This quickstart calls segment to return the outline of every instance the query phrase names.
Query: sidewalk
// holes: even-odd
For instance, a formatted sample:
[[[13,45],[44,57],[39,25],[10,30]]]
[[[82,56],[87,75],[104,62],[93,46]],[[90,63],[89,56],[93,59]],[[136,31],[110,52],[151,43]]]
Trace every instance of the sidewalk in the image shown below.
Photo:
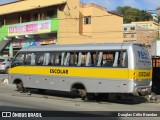
[[[0,74],[0,83],[4,82],[4,80],[8,79],[8,74]]]
[[[3,79],[8,79],[8,74],[0,74],[0,80]]]

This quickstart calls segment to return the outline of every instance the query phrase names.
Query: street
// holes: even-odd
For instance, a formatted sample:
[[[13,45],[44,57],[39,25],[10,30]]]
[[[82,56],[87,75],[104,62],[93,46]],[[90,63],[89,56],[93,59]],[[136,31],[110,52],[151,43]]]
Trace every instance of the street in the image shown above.
[[[16,87],[13,85],[8,85],[0,83],[0,105],[1,110],[11,110],[15,111],[20,110],[40,110],[44,111],[48,110],[65,111],[122,111],[122,107],[124,112],[125,111],[159,111],[160,109],[160,103],[136,102],[138,103],[133,102],[123,101],[117,102],[119,101],[109,101],[101,102],[91,101],[85,102],[79,98],[73,98],[70,94],[66,95],[68,94],[61,92],[60,91],[58,95],[58,92],[54,93],[53,91],[48,91],[48,92],[44,94],[40,94],[34,90],[34,92],[30,95],[29,95],[26,93],[21,93],[17,91],[16,92]]]
[[[160,103],[158,102],[148,102],[144,99],[135,97],[136,101],[130,99],[122,100],[118,100],[96,101],[84,101],[79,98],[72,95],[70,93],[53,91],[46,91],[45,93],[41,94],[36,91],[37,90],[32,90],[31,96],[26,93],[21,93],[18,91],[16,91],[16,86],[14,85],[7,84],[3,82],[2,83],[2,79],[6,79],[8,75],[4,74],[0,74],[1,79],[0,86],[0,110],[5,111],[9,109],[10,110],[16,111],[21,110],[38,110],[47,111],[45,110],[51,111],[55,110],[56,111],[123,111],[159,111],[160,109]]]
[[[160,103],[157,102],[151,103],[144,101],[133,102],[133,101],[124,100],[110,101],[112,100],[105,101],[101,101],[97,102],[93,100],[94,101],[84,101],[80,99],[82,98],[74,98],[74,96],[68,93],[52,91],[47,91],[43,94],[38,93],[35,89],[29,96],[27,93],[21,93],[17,91],[16,92],[16,87],[13,85],[4,84],[2,81],[0,84],[0,111],[51,111],[64,111],[68,112],[63,114],[62,115],[68,114],[74,117],[76,117],[73,115],[80,116],[85,116],[90,114],[95,116],[95,114],[99,116],[106,114],[105,111],[110,111],[109,116],[112,116],[112,112],[117,111],[139,111],[137,112],[144,111],[151,111],[151,112],[160,110]],[[104,111],[104,113],[102,112],[94,112],[97,111]],[[61,114],[57,116],[58,117],[62,116]],[[85,113],[89,112],[88,113],[88,114]],[[7,75],[2,75],[5,76]]]

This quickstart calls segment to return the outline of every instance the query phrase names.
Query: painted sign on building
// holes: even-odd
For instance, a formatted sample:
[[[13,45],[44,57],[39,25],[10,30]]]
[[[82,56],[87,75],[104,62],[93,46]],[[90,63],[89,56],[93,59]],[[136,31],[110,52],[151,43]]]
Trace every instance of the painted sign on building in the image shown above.
[[[8,36],[15,36],[22,35],[35,34],[44,33],[51,32],[51,20],[43,20],[45,21],[41,21],[26,23],[10,25],[8,27]]]

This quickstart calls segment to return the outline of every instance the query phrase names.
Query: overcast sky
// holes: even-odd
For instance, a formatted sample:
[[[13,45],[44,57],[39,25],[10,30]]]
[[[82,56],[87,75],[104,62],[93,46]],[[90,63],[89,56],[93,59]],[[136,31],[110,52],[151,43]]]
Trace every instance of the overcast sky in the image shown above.
[[[105,7],[109,10],[113,10],[118,6],[129,6],[141,9],[142,10],[156,10],[159,6],[160,8],[160,0],[80,0],[81,2],[86,3],[94,3],[102,6]],[[0,0],[0,4],[2,4],[15,1],[17,0]]]

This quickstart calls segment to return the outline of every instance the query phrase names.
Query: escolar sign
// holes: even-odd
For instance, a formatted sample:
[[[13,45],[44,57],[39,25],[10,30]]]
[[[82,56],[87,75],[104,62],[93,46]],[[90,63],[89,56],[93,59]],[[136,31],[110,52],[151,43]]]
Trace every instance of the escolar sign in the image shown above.
[[[139,72],[139,77],[149,77],[150,76],[150,72]]]
[[[50,73],[61,74],[68,74],[68,70],[64,69],[50,69]]]

